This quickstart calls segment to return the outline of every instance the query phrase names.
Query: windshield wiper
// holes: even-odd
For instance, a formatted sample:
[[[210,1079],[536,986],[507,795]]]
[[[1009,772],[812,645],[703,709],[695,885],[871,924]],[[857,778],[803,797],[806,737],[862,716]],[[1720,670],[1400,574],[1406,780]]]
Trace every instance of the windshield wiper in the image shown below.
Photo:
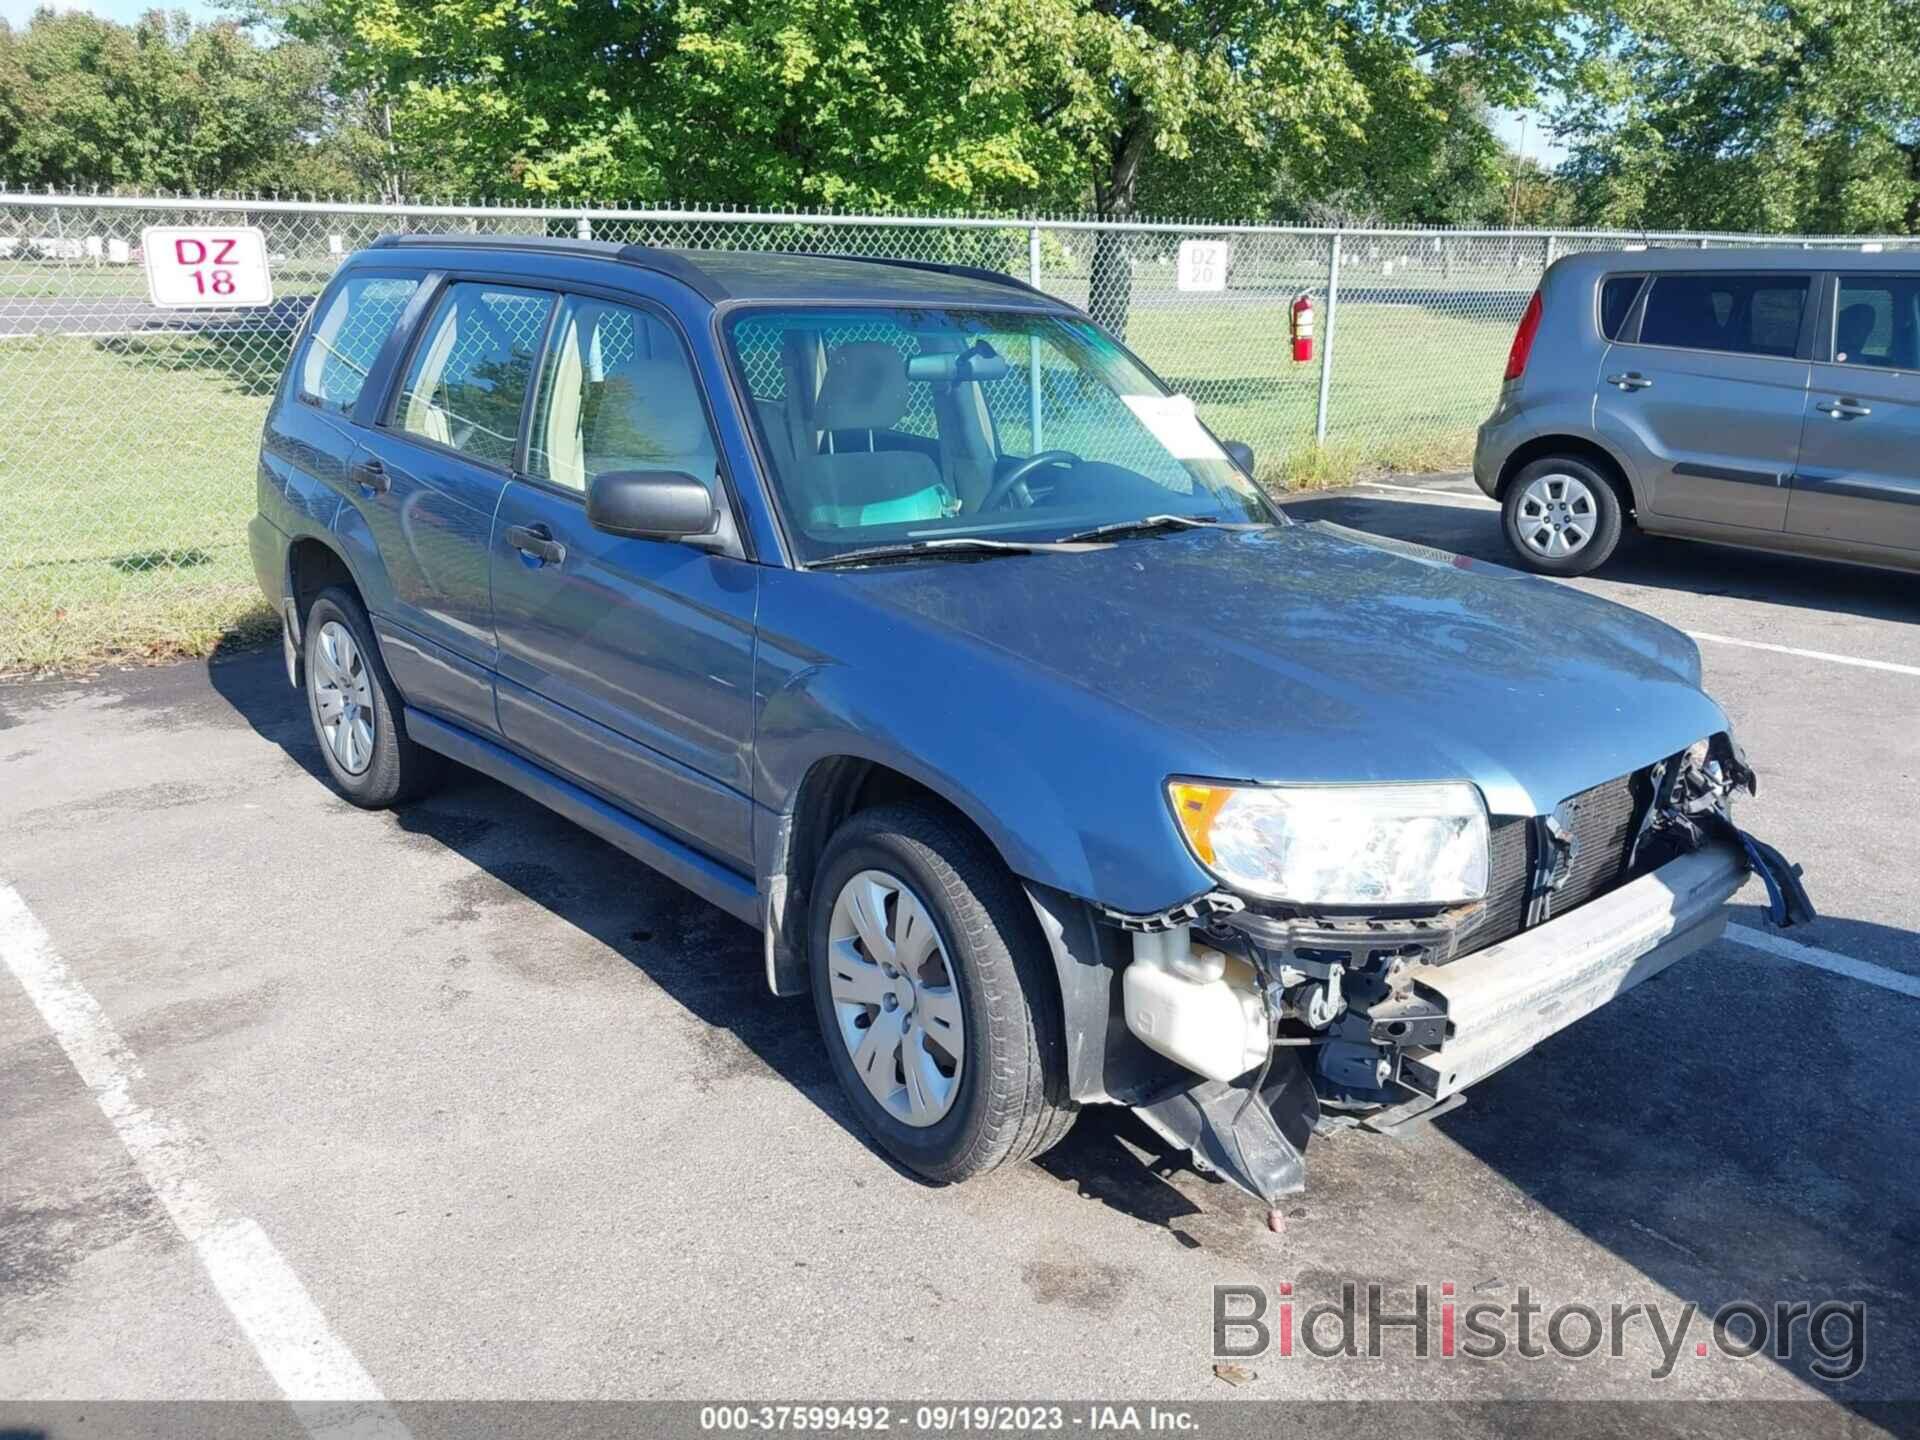
[[[1173,528],[1187,528],[1217,526],[1223,523],[1217,517],[1158,514],[1141,518],[1105,524],[1064,536],[1062,543],[1079,543],[1135,535],[1146,535]],[[1265,528],[1261,526],[1235,525],[1228,528]]]
[[[807,563],[808,569],[829,568],[849,564],[908,558],[977,558],[994,555],[1044,553],[1076,553],[1089,547],[1072,541],[1046,542],[1014,541],[962,536],[872,546],[838,553]]]

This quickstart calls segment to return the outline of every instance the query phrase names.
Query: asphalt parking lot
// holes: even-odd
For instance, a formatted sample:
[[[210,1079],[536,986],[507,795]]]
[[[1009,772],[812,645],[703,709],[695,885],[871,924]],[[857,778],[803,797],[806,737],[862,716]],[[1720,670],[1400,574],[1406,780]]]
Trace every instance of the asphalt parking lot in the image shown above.
[[[385,1398],[1038,1398],[1042,1397],[1786,1400],[1804,1423],[1873,1434],[1856,1406],[1920,1396],[1920,1064],[1919,591],[1910,579],[1680,543],[1642,541],[1583,586],[1702,636],[1707,677],[1763,779],[1742,823],[1801,863],[1823,919],[1773,949],[1751,884],[1725,939],[1481,1084],[1463,1108],[1398,1140],[1354,1134],[1313,1142],[1308,1188],[1275,1236],[1252,1199],[1185,1169],[1126,1114],[1096,1111],[1043,1160],[959,1189],[931,1189],[896,1172],[858,1135],[833,1083],[808,1004],[766,997],[757,936],[528,801],[474,776],[397,815],[365,814],[334,797],[278,653],[0,689],[0,879],[20,900],[0,942],[99,1004],[67,1031],[125,1042],[74,1062],[23,985],[0,976],[0,1399],[274,1398],[271,1340],[241,1325],[212,1277],[224,1236],[260,1237],[280,1265],[268,1277]],[[1382,1356],[1257,1355],[1227,1384],[1213,1369],[1212,1285],[1290,1283],[1300,1304],[1338,1298],[1346,1280],[1407,1311],[1419,1286],[1469,1299],[1698,1312],[1669,1364],[1651,1324],[1628,1324],[1621,1356],[1418,1356],[1406,1331],[1388,1331]],[[1496,515],[1466,480],[1395,481],[1292,502],[1291,512],[1503,561]],[[1806,1344],[1740,1359],[1709,1345],[1707,1316],[1734,1301],[1858,1304],[1866,1344],[1852,1379],[1822,1379]]]

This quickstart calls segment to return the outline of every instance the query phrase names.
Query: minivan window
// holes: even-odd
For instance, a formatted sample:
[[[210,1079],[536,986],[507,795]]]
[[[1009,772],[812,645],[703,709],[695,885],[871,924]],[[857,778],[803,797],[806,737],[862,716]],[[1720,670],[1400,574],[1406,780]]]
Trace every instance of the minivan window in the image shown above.
[[[510,466],[515,452],[521,412],[553,298],[548,294],[475,283],[450,286],[418,342],[399,395],[393,421],[397,428],[497,466]]]
[[[1600,324],[1603,335],[1609,340],[1617,339],[1644,281],[1644,275],[1609,277],[1602,285],[1600,300]]]
[[[1738,275],[1699,273],[1656,276],[1646,305],[1639,338],[1641,344],[1791,358],[1797,353],[1801,326],[1811,286],[1809,275]]]
[[[338,288],[309,330],[297,372],[300,397],[325,409],[345,413],[356,404],[372,366],[421,282],[415,278],[369,276],[350,278]]]
[[[1835,363],[1912,370],[1920,369],[1920,275],[1842,277],[1835,314],[1833,357]]]
[[[579,297],[564,299],[543,366],[527,460],[529,475],[581,492],[596,474],[623,470],[669,470],[689,474],[713,488],[717,475],[717,449],[700,397],[691,362],[679,337],[661,320],[630,307]]]

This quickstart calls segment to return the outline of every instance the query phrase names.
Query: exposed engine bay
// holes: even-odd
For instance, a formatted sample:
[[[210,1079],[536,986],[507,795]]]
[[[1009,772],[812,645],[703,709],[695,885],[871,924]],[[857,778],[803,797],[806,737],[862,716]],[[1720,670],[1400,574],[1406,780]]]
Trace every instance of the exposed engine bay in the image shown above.
[[[1304,1185],[1303,1151],[1310,1134],[1357,1125],[1388,1133],[1461,1104],[1464,1088],[1721,932],[1726,898],[1753,872],[1765,882],[1771,922],[1783,928],[1815,918],[1797,867],[1735,826],[1733,797],[1756,789],[1755,775],[1730,737],[1719,734],[1611,786],[1564,803],[1553,814],[1517,821],[1504,838],[1513,884],[1483,900],[1428,914],[1299,913],[1277,906],[1250,907],[1219,895],[1184,918],[1112,917],[1132,932],[1133,956],[1122,975],[1126,1025],[1148,1047],[1205,1079],[1167,1089],[1133,1108],[1158,1132],[1271,1205]]]

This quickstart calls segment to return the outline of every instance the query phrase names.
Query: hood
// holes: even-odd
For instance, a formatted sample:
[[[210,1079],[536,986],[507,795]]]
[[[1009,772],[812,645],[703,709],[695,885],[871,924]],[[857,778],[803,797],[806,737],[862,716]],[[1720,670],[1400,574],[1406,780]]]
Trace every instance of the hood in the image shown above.
[[[1465,779],[1479,784],[1494,814],[1539,814],[1570,795],[1653,762],[1727,726],[1720,709],[1700,691],[1698,650],[1683,633],[1627,608],[1495,565],[1324,524],[1245,531],[1197,530],[1125,541],[1094,551],[881,567],[840,573],[861,599],[970,644],[989,648],[1022,670],[1088,691],[1130,710],[1165,740],[1168,771],[1234,780],[1316,782]]]

